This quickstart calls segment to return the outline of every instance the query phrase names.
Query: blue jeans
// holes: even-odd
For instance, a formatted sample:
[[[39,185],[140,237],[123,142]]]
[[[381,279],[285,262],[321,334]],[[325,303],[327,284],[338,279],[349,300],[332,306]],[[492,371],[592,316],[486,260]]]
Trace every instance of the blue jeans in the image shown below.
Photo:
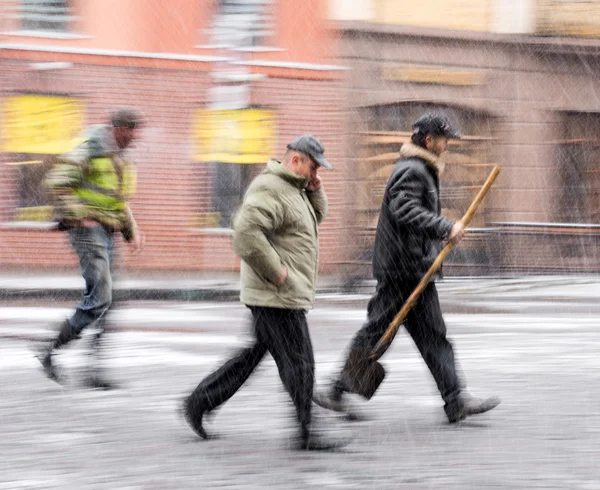
[[[75,228],[70,231],[71,243],[79,258],[80,270],[85,283],[85,290],[82,298],[72,316],[68,321],[74,336],[79,336],[82,330],[93,323],[98,321],[98,326],[102,329],[103,321],[112,303],[112,276],[113,242],[112,234],[102,226]]]

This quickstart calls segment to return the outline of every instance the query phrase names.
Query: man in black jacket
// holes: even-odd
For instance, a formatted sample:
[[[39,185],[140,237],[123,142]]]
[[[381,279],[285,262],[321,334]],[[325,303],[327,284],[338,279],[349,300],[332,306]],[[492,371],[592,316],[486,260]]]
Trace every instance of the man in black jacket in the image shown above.
[[[397,313],[434,261],[446,240],[456,244],[464,237],[464,227],[461,221],[454,222],[441,215],[439,192],[440,156],[446,151],[449,139],[460,138],[444,117],[426,113],[413,126],[412,142],[403,145],[400,151],[400,158],[387,184],[377,227],[374,251],[373,272],[377,281],[376,292],[368,304],[367,321],[355,336],[351,344],[344,368],[328,393],[315,394],[315,402],[324,407],[338,411],[350,411],[342,395],[352,391],[370,399],[384,375],[383,367],[376,360],[366,361],[369,355]],[[482,400],[472,397],[464,391],[464,384],[457,373],[452,344],[446,339],[446,326],[443,319],[435,284],[432,280],[426,287],[405,320],[404,326],[413,339],[434,378],[445,404],[445,412],[451,424],[472,415],[489,411],[501,402],[496,398]],[[361,380],[369,379],[374,388],[367,394],[359,386]]]

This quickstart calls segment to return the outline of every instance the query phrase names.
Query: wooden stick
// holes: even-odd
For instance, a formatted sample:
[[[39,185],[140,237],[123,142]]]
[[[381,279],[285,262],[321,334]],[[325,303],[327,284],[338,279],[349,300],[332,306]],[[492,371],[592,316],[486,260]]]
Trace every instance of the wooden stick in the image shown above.
[[[392,341],[411,308],[414,306],[418,297],[439,269],[453,247],[452,243],[448,242],[441,251],[425,275],[421,280],[413,292],[406,301],[401,309],[391,322],[388,328],[374,348],[370,357],[372,359],[378,359]],[[495,166],[474,200],[461,220],[465,228],[467,227],[482,201],[484,197],[496,179],[500,171],[499,166]]]

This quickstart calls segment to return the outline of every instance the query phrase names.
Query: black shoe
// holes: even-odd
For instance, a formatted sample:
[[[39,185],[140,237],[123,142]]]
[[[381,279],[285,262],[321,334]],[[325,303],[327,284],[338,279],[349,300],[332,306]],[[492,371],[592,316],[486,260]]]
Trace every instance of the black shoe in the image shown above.
[[[118,389],[118,386],[114,383],[110,382],[103,378],[97,375],[92,375],[87,378],[84,382],[84,386],[91,389],[110,390]]]
[[[325,437],[323,433],[312,430],[302,430],[299,437],[295,442],[294,447],[297,450],[304,450],[325,451],[329,450],[334,451],[343,448],[351,442],[351,438],[339,436],[340,435],[332,436],[332,435]]]
[[[43,370],[46,376],[53,381],[59,384],[63,384],[63,380],[56,369],[52,362],[52,347],[48,348],[44,348],[36,352],[35,355],[41,364]]]
[[[485,399],[476,398],[468,394],[463,394],[461,393],[455,401],[446,404],[444,408],[447,416],[450,423],[455,423],[465,419],[467,417],[478,414],[484,413],[491,410],[500,404],[501,400],[497,397],[493,397]]]
[[[207,434],[202,425],[202,421],[204,413],[203,411],[195,410],[193,409],[192,404],[191,397],[186,397],[183,401],[181,407],[181,413],[184,418],[186,422],[195,433],[200,437],[205,440],[209,438]]]

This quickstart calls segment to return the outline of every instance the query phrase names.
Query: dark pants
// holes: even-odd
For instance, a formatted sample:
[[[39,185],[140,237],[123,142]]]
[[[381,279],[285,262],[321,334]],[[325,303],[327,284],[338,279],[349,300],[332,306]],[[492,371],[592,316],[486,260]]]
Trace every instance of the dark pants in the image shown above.
[[[104,331],[106,316],[112,305],[112,279],[113,239],[112,234],[102,226],[74,228],[70,232],[71,244],[79,259],[80,270],[85,283],[85,289],[81,300],[76,307],[75,312],[64,324],[54,345],[60,347],[79,337],[82,331],[92,324],[99,329],[99,333],[95,335],[92,344],[93,349],[97,346],[100,336]]]
[[[271,353],[278,368],[280,377],[295,406],[298,420],[303,429],[307,429],[311,421],[311,405],[314,381],[314,360],[312,346],[307,324],[305,311],[251,306],[254,331],[256,340],[252,346],[242,349],[219,369],[208,376],[197,386],[190,398],[190,405],[196,413],[209,412],[225,402],[239,390],[262,360],[267,351]]]
[[[445,402],[453,401],[461,391],[462,383],[458,375],[452,345],[446,338],[446,326],[443,318],[435,285],[432,281],[426,287],[407,316],[403,325],[411,336],[429,369]],[[351,343],[349,357],[353,353],[370,353],[414,289],[418,283],[401,284],[395,283],[378,282],[376,290],[368,305],[367,321],[354,337]],[[343,380],[350,375],[346,367],[336,384],[338,391],[351,391]]]

